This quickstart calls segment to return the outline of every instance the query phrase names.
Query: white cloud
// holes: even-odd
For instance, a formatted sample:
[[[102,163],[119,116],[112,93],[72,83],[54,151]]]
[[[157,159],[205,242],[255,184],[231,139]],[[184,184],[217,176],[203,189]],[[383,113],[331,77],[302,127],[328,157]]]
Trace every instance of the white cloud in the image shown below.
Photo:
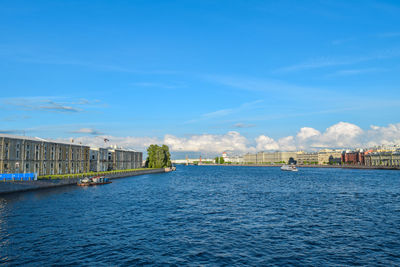
[[[391,124],[385,127],[379,126],[371,126],[369,129],[365,130],[354,124],[346,122],[340,122],[329,127],[322,132],[310,127],[304,127],[299,130],[295,136],[287,136],[276,140],[266,135],[260,135],[253,140],[250,140],[236,131],[231,131],[225,134],[214,135],[210,134],[193,135],[189,137],[180,137],[167,134],[164,138],[146,137],[118,137],[105,135],[103,136],[87,136],[75,138],[75,142],[101,147],[112,145],[116,145],[141,151],[145,151],[150,144],[167,144],[170,148],[171,152],[197,152],[213,154],[219,154],[224,151],[228,151],[243,154],[249,152],[253,153],[257,151],[291,151],[300,150],[311,151],[323,148],[348,148],[367,147],[385,144],[400,144],[400,123],[395,124]],[[109,140],[106,144],[104,141],[105,138]]]
[[[161,144],[162,142],[160,139],[151,137],[119,137],[107,135],[100,136],[85,136],[73,138],[67,140],[74,139],[74,143],[80,143],[91,146],[96,147],[108,147],[112,145],[116,145],[120,147],[134,149],[140,151],[144,151],[152,144]],[[107,138],[107,142],[103,141]]]
[[[256,147],[257,151],[272,150],[277,150],[279,149],[279,145],[274,139],[264,135],[260,135],[260,136],[256,138],[257,147],[256,145]]]
[[[398,124],[390,124],[386,127],[383,127],[371,125],[370,130],[368,130],[366,134],[367,138],[367,145],[369,146],[384,145],[396,144],[400,144],[400,123],[396,123]]]
[[[73,133],[74,133],[81,134],[79,133],[86,134],[95,135],[99,135],[103,134],[103,133],[95,129],[91,128],[81,128],[81,129],[74,131],[70,132]]]
[[[362,136],[364,132],[361,128],[354,124],[344,122],[340,122],[328,128],[322,135],[319,139],[322,144],[322,146],[327,147],[349,147],[360,146],[362,142]]]
[[[317,137],[321,135],[321,133],[317,130],[313,128],[308,127],[304,127],[300,129],[300,130],[297,134],[296,138],[301,141],[303,141],[307,139]]]
[[[212,153],[220,153],[224,151],[228,151],[245,152],[253,149],[247,146],[248,142],[247,138],[234,131],[231,131],[226,134],[222,135],[213,135],[209,134],[197,135],[192,136],[189,138],[181,138],[171,135],[166,135],[164,139],[164,143],[170,147],[171,151],[192,151],[196,152],[201,151]]]
[[[375,144],[381,143],[385,141],[378,137],[385,136],[381,133],[377,133],[380,131],[391,132],[391,134],[386,134],[390,137],[397,134],[400,141],[400,123],[397,129],[394,125],[383,129],[380,128],[373,130],[372,127],[368,134],[357,125],[345,122],[340,122],[329,127],[322,133],[314,128],[306,127],[301,128],[297,134],[296,137],[290,136],[282,138],[277,141],[267,136],[262,135],[256,138],[256,146],[257,150],[284,150],[288,151],[301,150],[315,150],[323,148],[347,148],[360,147],[368,144],[363,141],[371,139],[373,132],[379,141]]]
[[[278,141],[279,146],[280,150],[289,151],[297,150],[296,149],[296,145],[295,140],[293,136],[286,136],[288,137],[280,138]]]

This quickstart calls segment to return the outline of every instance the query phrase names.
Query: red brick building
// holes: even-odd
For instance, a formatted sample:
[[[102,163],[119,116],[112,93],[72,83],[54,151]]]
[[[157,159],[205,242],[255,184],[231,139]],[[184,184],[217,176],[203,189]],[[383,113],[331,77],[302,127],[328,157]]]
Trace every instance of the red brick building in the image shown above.
[[[362,151],[355,151],[347,152],[347,151],[342,153],[342,162],[343,164],[360,165],[365,165],[365,155],[366,155],[372,152],[372,150],[369,150],[364,152]]]

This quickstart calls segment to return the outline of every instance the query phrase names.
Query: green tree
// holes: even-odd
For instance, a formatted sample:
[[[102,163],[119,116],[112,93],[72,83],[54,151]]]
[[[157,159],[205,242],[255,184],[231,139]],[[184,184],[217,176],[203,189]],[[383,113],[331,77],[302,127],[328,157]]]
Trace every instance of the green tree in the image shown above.
[[[219,162],[219,157],[215,157],[215,163],[218,164]]]
[[[226,163],[225,162],[223,157],[220,157],[219,159],[219,163],[222,164]]]
[[[150,145],[147,150],[148,155],[145,166],[149,168],[161,168],[170,167],[172,166],[171,162],[170,157],[169,147],[165,145],[160,146],[156,145]]]

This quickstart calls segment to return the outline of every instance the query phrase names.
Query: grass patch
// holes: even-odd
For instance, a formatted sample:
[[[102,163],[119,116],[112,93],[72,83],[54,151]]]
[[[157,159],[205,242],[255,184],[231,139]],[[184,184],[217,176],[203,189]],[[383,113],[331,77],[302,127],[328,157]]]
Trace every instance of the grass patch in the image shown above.
[[[39,181],[40,180],[45,180],[62,179],[81,178],[91,176],[101,176],[110,174],[114,174],[132,172],[155,169],[153,168],[139,168],[137,169],[118,170],[112,171],[96,172],[92,172],[73,174],[51,175],[38,176]]]

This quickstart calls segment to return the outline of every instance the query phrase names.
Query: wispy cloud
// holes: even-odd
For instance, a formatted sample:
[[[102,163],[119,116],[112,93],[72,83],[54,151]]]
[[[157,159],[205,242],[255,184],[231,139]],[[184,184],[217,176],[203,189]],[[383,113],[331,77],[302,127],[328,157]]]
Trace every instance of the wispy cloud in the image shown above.
[[[235,128],[251,128],[257,126],[254,124],[249,124],[241,123],[237,123],[232,126]]]
[[[137,68],[129,66],[124,66],[109,62],[96,62],[83,60],[69,59],[59,55],[55,52],[43,51],[39,48],[35,47],[20,47],[0,45],[0,56],[14,61],[27,63],[49,65],[54,65],[75,66],[87,68],[100,71],[113,72],[117,72],[137,74],[153,74],[168,75],[181,73],[179,71],[171,70],[154,69],[150,70],[146,70],[142,68]]]
[[[249,102],[241,104],[239,107],[228,109],[223,109],[207,113],[203,114],[202,117],[205,118],[213,118],[217,117],[226,116],[235,113],[251,108],[256,108],[258,104],[263,102],[263,100],[257,100],[255,101]]]
[[[340,70],[330,74],[326,75],[326,77],[347,76],[358,75],[370,73],[379,72],[385,71],[385,69],[377,68],[366,68],[364,69],[350,69]]]
[[[203,114],[202,117],[207,118],[213,118],[217,117],[224,116],[231,114],[235,112],[235,109],[222,109],[220,110],[219,110]]]
[[[25,131],[23,130],[12,129],[8,130],[1,130],[0,128],[0,134],[25,134]]]
[[[81,134],[96,135],[101,135],[105,134],[95,129],[91,128],[81,128],[81,129],[74,131],[69,132],[72,133]]]
[[[174,89],[182,88],[187,87],[182,83],[166,83],[148,82],[138,82],[131,84],[136,87],[142,87],[155,88]]]
[[[387,32],[385,33],[381,33],[377,35],[378,37],[385,38],[400,37],[400,32]]]
[[[290,98],[286,97],[290,94],[292,100],[294,97],[298,100],[301,99],[309,101],[309,95],[313,94],[314,100],[320,98],[324,100],[323,96],[328,95],[331,97],[335,95],[335,92],[327,89],[298,85],[279,80],[271,79],[261,79],[250,77],[231,76],[217,75],[205,75],[202,79],[215,83],[242,90],[248,91],[261,92],[265,94],[268,99],[274,98],[274,99],[286,101]]]
[[[25,105],[25,107],[37,109],[54,111],[59,112],[79,112],[83,110],[76,108],[75,108],[71,106],[63,105],[59,103],[57,103],[53,101],[47,101],[47,104],[39,105],[35,107],[36,106],[29,106]]]
[[[323,68],[327,67],[345,65],[350,65],[363,62],[375,60],[379,60],[392,58],[400,56],[400,50],[385,50],[369,55],[365,56],[353,57],[323,57],[307,61],[278,69],[276,72],[290,72],[306,70],[311,69]]]
[[[357,39],[354,37],[349,37],[351,38],[337,39],[332,41],[332,44],[335,45],[340,45],[351,42]]]
[[[0,121],[5,121],[10,122],[26,120],[31,118],[31,116],[24,115],[22,116],[18,115],[14,115],[12,116],[4,117],[0,119]]]
[[[100,102],[96,101],[90,101],[86,99],[76,99],[65,97],[23,97],[19,98],[5,98],[1,99],[3,103],[10,105],[17,106],[21,107],[27,110],[34,110],[54,112],[71,113],[76,113],[84,111],[84,109],[90,106],[96,105]]]
[[[192,123],[208,119],[213,119],[230,115],[240,112],[244,111],[244,110],[257,108],[259,104],[263,102],[263,100],[255,100],[257,101],[248,102],[244,103],[237,107],[233,108],[216,110],[216,111],[205,113],[200,116],[200,118],[184,122],[186,123]]]

